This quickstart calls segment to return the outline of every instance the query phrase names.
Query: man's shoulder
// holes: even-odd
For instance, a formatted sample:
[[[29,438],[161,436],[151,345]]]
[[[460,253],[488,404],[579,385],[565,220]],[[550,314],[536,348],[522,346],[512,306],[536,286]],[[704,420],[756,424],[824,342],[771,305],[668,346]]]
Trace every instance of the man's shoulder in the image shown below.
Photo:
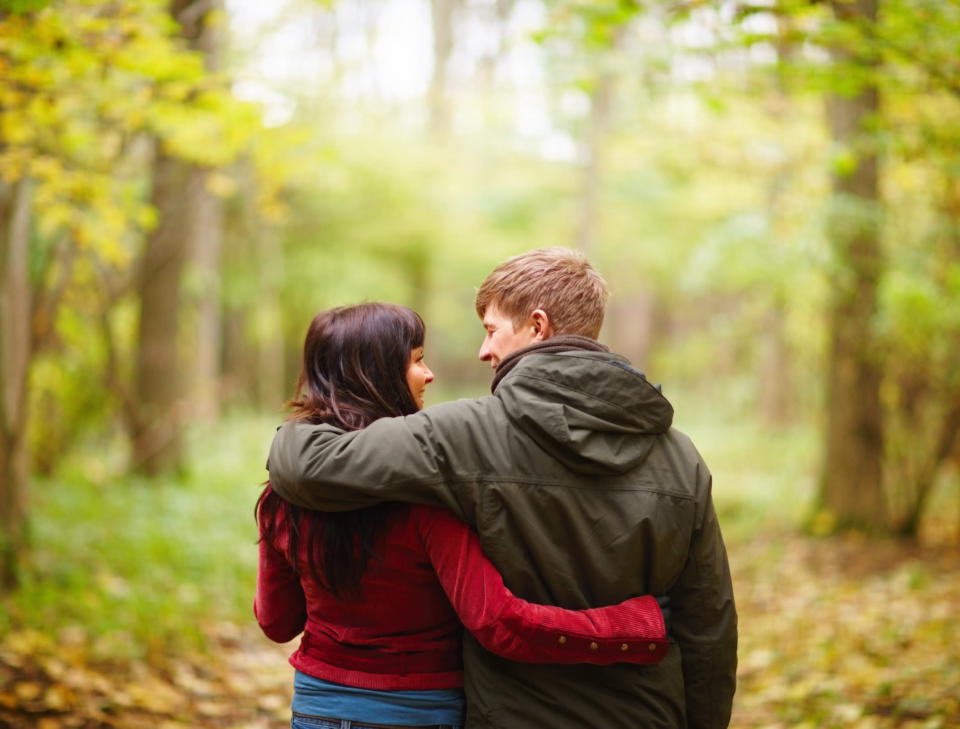
[[[699,498],[707,494],[712,476],[707,464],[691,438],[686,432],[671,427],[656,438],[655,444],[648,458],[649,463],[658,464],[662,467],[668,463],[672,472],[690,489],[691,493]]]
[[[493,396],[485,396],[474,398],[463,398],[432,405],[407,418],[424,418],[428,420],[446,423],[461,423],[466,424],[486,422],[489,418],[502,411],[502,404],[499,399]]]
[[[497,398],[491,395],[484,395],[486,396],[462,398],[446,401],[432,405],[419,412],[429,414],[449,410],[459,410],[461,409],[470,410],[489,407],[497,402]]]

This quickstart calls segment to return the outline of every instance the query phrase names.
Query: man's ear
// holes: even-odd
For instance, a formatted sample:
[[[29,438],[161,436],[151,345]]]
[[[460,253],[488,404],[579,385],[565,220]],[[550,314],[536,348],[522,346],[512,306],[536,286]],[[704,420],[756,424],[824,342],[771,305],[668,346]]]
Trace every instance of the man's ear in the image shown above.
[[[550,338],[554,334],[552,325],[550,321],[549,317],[545,311],[541,309],[535,309],[530,316],[534,335],[534,341],[538,342]]]

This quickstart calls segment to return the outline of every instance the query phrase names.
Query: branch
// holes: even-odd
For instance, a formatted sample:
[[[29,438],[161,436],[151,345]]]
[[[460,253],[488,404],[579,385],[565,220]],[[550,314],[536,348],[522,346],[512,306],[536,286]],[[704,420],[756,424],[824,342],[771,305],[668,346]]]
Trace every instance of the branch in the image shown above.
[[[182,28],[191,26],[198,22],[205,14],[214,9],[220,5],[220,0],[195,0],[178,13],[176,14],[175,18]]]
[[[51,344],[55,330],[54,324],[57,312],[66,290],[69,286],[77,256],[75,247],[68,244],[65,237],[61,237],[53,246],[53,250],[40,275],[41,284],[33,290],[31,309],[32,315],[31,338],[31,351],[38,352]],[[61,274],[55,286],[45,287],[44,282],[57,259],[62,262]]]
[[[910,49],[904,48],[882,38],[876,38],[882,48],[899,55],[904,59],[913,63],[921,68],[928,76],[937,81],[944,90],[960,98],[960,84],[955,76],[945,72],[937,65],[930,61],[926,61]]]
[[[876,23],[859,22],[858,25],[865,38],[873,43],[880,49],[888,52],[918,67],[929,77],[938,82],[943,89],[960,98],[960,80],[958,74],[943,70],[940,63],[933,59],[926,59],[912,47],[903,46],[880,34]]]
[[[140,414],[132,389],[120,374],[118,363],[117,348],[110,320],[111,309],[118,299],[116,286],[112,285],[112,277],[99,261],[94,260],[93,267],[98,273],[103,284],[101,288],[103,304],[98,320],[106,352],[106,360],[104,370],[104,383],[107,389],[116,393],[120,401],[122,412],[130,433],[139,432]]]

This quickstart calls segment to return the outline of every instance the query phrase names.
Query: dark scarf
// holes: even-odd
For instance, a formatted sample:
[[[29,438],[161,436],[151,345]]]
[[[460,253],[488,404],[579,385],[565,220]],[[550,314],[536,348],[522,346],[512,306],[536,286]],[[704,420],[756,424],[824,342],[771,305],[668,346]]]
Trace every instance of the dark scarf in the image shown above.
[[[497,386],[510,370],[514,368],[521,358],[532,353],[554,353],[570,351],[595,351],[610,352],[609,348],[592,338],[580,335],[558,335],[517,350],[506,356],[497,366],[491,388],[491,392],[495,391]]]

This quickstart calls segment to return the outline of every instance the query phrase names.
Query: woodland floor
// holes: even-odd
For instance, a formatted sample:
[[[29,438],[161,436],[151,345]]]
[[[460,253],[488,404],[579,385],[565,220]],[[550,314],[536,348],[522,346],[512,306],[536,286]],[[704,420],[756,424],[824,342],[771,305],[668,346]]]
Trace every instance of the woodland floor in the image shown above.
[[[894,542],[873,543],[851,538],[813,539],[798,536],[770,535],[729,547],[740,619],[739,673],[732,728],[832,727],[882,729],[889,727],[960,728],[960,552],[956,549],[931,549]],[[252,622],[242,627],[227,623],[208,627],[214,654],[176,656],[157,662],[89,663],[83,634],[16,632],[0,637],[0,726],[15,729],[210,728],[239,729],[280,729],[288,726],[292,670],[285,661],[294,644],[278,647],[261,636]]]

